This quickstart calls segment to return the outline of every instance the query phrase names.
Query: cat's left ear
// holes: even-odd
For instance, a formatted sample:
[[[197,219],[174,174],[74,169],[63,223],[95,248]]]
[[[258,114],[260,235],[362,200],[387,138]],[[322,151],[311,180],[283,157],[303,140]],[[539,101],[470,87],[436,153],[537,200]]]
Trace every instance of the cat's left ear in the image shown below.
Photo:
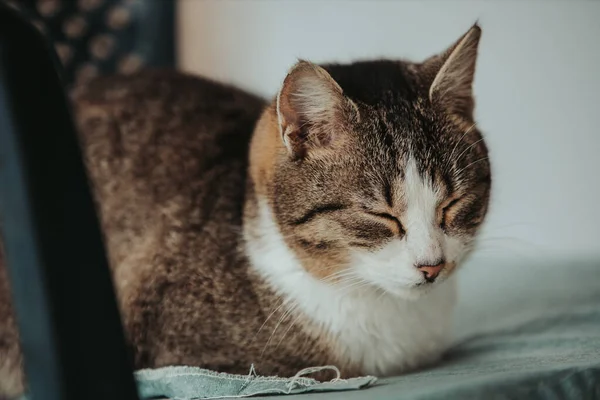
[[[425,74],[429,77],[428,82],[429,86],[428,94],[431,101],[440,105],[448,112],[469,120],[473,119],[474,100],[472,88],[473,84],[479,43],[481,35],[481,29],[476,23],[473,27],[443,53],[427,60],[422,64]]]

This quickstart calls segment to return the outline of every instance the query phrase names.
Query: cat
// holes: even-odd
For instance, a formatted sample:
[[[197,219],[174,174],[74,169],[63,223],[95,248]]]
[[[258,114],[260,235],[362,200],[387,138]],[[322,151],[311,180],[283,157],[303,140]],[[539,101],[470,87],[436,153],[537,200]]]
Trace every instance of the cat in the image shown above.
[[[452,313],[456,295],[455,272],[472,250],[487,212],[491,187],[491,173],[486,144],[474,120],[473,82],[481,30],[476,24],[447,50],[422,62],[380,60],[320,66],[301,59],[291,68],[275,98],[269,102],[232,87],[177,72],[148,71],[129,76],[103,77],[77,89],[72,103],[89,176],[92,182],[127,337],[133,351],[135,368],[181,365],[199,366],[223,372],[247,374],[252,363],[261,375],[292,376],[305,367],[335,365],[344,377],[371,374],[386,377],[436,362],[450,344]],[[11,313],[7,281],[0,258],[0,393],[16,393],[24,389],[17,333]]]

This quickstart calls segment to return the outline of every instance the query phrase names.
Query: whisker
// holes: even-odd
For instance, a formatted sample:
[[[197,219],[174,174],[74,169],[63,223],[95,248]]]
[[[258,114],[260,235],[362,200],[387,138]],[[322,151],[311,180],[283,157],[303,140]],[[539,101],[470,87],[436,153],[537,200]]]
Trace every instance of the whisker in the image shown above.
[[[342,270],[330,275],[320,279],[321,282],[328,282],[336,279],[350,276],[354,276],[356,275],[355,271],[351,270]]]
[[[479,256],[487,254],[492,255],[505,256],[508,251],[512,255],[518,255],[524,258],[530,259],[531,258],[536,258],[539,251],[543,251],[544,249],[533,246],[528,245],[518,246],[510,245],[510,243],[495,243],[486,243],[478,245],[474,248],[475,253],[474,256]]]
[[[378,297],[377,296],[376,302],[380,301],[387,292],[386,291],[386,290],[380,287],[377,287],[377,291],[379,291],[381,292]]]
[[[531,245],[535,246],[536,244],[535,243],[525,239],[516,237],[506,236],[496,236],[492,237],[482,237],[477,239],[475,243],[484,243],[493,241],[502,242],[509,242],[527,245]]]
[[[298,321],[302,316],[302,315],[300,312],[299,314],[294,320],[288,327],[284,333],[282,337],[273,350],[274,352],[280,346],[284,339],[291,329]]]
[[[356,282],[361,280],[361,277],[349,276],[335,282],[332,286],[334,287],[338,287],[346,283]]]
[[[297,306],[297,305],[293,304],[295,305],[289,309],[284,313],[282,315],[279,319],[269,338],[266,343],[261,352],[260,358],[262,358],[263,357],[266,350],[274,336],[277,330],[283,321],[294,311]]]
[[[463,168],[459,170],[459,171],[454,174],[457,176],[461,174],[461,173],[474,164],[478,162],[480,162],[488,159],[490,157],[484,157],[482,158],[481,158],[472,162]]]
[[[337,292],[343,296],[347,295],[353,291],[355,291],[366,286],[371,286],[370,282],[362,280],[357,281],[341,288],[337,288]]]
[[[378,280],[384,281],[385,280],[389,280],[389,276],[387,276],[384,272],[378,271],[371,271],[371,272],[377,279]],[[397,279],[396,278],[395,283],[402,284],[411,284],[412,282],[411,280],[407,279]]]
[[[456,162],[458,162],[465,154],[469,149],[471,149],[477,144],[483,141],[484,139],[482,138],[474,142],[470,145],[462,152],[456,158]]]
[[[534,223],[530,222],[515,222],[513,223],[501,225],[487,225],[484,230],[484,231],[481,236],[484,236],[490,233],[516,227],[534,227],[535,225]]]
[[[254,336],[251,342],[252,344],[258,335],[262,330],[271,317],[279,310],[291,300],[288,299],[284,299],[281,303],[275,310],[270,313]]]
[[[331,287],[338,293],[342,291],[346,288],[354,286],[364,281],[361,278],[357,277],[350,277],[343,280],[344,281],[337,282],[337,284]]]
[[[512,237],[483,237],[485,238],[478,239],[475,243],[476,248],[481,248],[490,247],[490,245],[495,245],[497,248],[499,245],[503,245],[507,250],[518,251],[522,251],[527,252],[532,254],[536,252],[543,252],[548,250],[547,247],[522,238]]]
[[[446,168],[448,168],[451,161],[452,161],[454,153],[459,145],[467,134],[475,127],[476,123],[473,123],[464,133],[459,140],[455,145],[453,149],[450,154],[450,155],[446,164]]]

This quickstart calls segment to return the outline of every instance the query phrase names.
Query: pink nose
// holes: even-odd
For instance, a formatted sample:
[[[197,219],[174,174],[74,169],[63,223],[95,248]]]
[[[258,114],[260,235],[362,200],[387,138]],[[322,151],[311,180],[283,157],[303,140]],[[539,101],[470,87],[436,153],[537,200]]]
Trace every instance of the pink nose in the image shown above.
[[[419,269],[423,274],[425,279],[429,282],[434,282],[437,277],[439,274],[443,269],[445,265],[445,262],[441,262],[436,265],[417,265],[417,269]]]

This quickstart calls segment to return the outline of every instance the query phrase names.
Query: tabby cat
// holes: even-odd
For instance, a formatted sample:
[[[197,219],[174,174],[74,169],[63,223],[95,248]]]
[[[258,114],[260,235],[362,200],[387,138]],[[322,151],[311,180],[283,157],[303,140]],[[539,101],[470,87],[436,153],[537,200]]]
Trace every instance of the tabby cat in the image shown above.
[[[472,85],[481,30],[476,24],[447,50],[420,63],[382,60],[320,66],[301,60],[289,71],[276,98],[269,103],[239,90],[185,74],[161,71],[100,78],[79,89],[73,100],[75,114],[101,220],[128,340],[133,351],[136,368],[183,364],[232,373],[247,373],[252,363],[260,374],[288,376],[307,366],[336,365],[345,377],[366,374],[393,375],[436,361],[449,344],[455,289],[453,273],[471,251],[487,210],[491,181],[486,146],[474,122]],[[11,311],[7,278],[0,258],[0,393],[15,394],[23,389],[18,336]]]

